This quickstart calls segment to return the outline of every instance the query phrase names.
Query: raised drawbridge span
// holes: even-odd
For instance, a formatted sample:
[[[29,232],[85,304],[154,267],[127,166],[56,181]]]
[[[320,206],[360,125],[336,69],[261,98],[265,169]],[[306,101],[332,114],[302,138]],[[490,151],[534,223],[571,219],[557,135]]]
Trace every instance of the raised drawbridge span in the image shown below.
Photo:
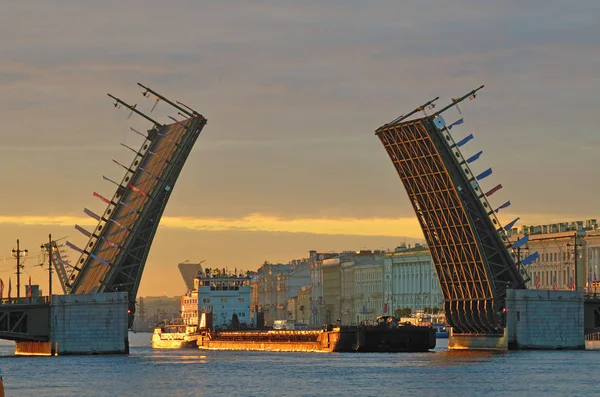
[[[478,174],[473,174],[469,165],[479,158],[481,151],[468,158],[464,158],[460,148],[474,137],[470,134],[457,142],[450,132],[452,128],[463,123],[462,117],[453,123],[447,124],[443,116],[444,112],[455,107],[465,99],[475,97],[482,86],[462,97],[453,99],[450,105],[430,115],[410,119],[414,115],[434,108],[437,98],[424,104],[408,114],[378,128],[376,134],[383,144],[404,186],[428,244],[443,296],[446,316],[455,333],[470,334],[501,334],[504,329],[503,315],[507,288],[524,289],[528,278],[523,266],[538,257],[536,253],[517,263],[509,249],[518,247],[522,242],[509,243],[506,231],[516,224],[516,220],[502,227],[488,200],[489,196],[499,189],[501,184],[485,193],[478,182],[491,174],[491,168]]]
[[[75,228],[89,238],[88,243],[80,248],[67,241],[65,245],[81,254],[77,262],[68,262],[61,257],[59,248],[54,250],[53,261],[65,292],[71,294],[80,294],[127,291],[129,301],[129,326],[133,323],[136,296],[147,257],[160,220],[178,177],[193,146],[207,121],[201,114],[180,102],[173,102],[153,90],[138,83],[144,90],[143,95],[166,103],[177,111],[178,118],[170,117],[173,122],[169,124],[162,124],[138,110],[136,105],[129,105],[120,99],[108,94],[115,102],[116,109],[122,107],[128,112],[137,114],[151,123],[151,128],[144,133],[131,129],[145,139],[138,150],[122,144],[133,153],[133,159],[129,165],[123,165],[113,160],[126,171],[120,183],[105,177],[103,178],[117,186],[111,199],[94,192],[95,196],[107,205],[102,215],[98,215],[86,208],[83,212],[98,221],[96,228],[89,231],[75,224]]]

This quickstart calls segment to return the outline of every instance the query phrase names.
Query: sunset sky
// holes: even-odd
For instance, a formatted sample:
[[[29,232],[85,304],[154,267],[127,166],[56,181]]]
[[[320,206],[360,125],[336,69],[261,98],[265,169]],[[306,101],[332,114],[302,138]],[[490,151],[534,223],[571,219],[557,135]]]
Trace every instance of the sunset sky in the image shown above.
[[[600,102],[600,2],[596,0],[569,2],[555,0],[505,1],[474,0],[370,1],[343,0],[164,1],[5,0],[0,2],[0,157],[2,196],[0,217],[0,278],[14,282],[15,261],[9,256],[17,238],[31,252],[23,274],[47,292],[47,276],[37,264],[40,244],[51,234],[83,246],[87,240],[72,227],[76,223],[92,228],[94,223],[82,213],[84,207],[103,212],[103,203],[92,196],[93,190],[110,197],[114,189],[101,175],[120,180],[123,171],[110,160],[128,163],[132,154],[118,144],[139,145],[142,140],[128,129],[150,127],[144,120],[112,107],[107,91],[149,112],[154,101],[142,97],[137,81],[199,110],[208,120],[179,178],[154,241],[138,295],[178,295],[185,291],[176,266],[178,262],[206,260],[208,266],[256,270],[263,261],[279,262],[307,256],[309,250],[392,249],[400,243],[421,241],[423,237],[401,182],[373,130],[435,96],[440,96],[440,105],[485,83],[478,98],[461,106],[465,123],[453,130],[455,137],[476,136],[463,150],[468,155],[483,149],[483,155],[472,167],[476,172],[492,167],[494,174],[482,182],[483,188],[502,183],[505,188],[492,197],[495,206],[510,199],[513,205],[499,214],[504,224],[519,216],[519,225],[594,218],[598,215],[600,144],[596,118]],[[164,123],[175,113],[162,103],[151,115]],[[460,117],[454,110],[445,117],[448,122]]]

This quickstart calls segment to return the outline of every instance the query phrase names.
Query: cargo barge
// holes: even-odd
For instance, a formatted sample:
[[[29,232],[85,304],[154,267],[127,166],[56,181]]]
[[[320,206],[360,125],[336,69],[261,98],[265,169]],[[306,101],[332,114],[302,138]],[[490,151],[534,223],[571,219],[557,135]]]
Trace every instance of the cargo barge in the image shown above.
[[[246,350],[269,351],[306,352],[425,352],[435,348],[436,343],[435,330],[431,327],[398,324],[390,317],[379,317],[376,325],[368,326],[344,326],[338,327],[328,326],[321,330],[226,330],[222,331],[209,329],[201,330],[200,334],[197,339],[197,348],[212,350]]]
[[[153,348],[179,348],[189,346],[211,350],[245,350],[268,351],[309,352],[425,352],[435,348],[436,342],[435,329],[429,326],[419,326],[406,323],[399,323],[397,319],[390,316],[379,316],[374,325],[346,326],[325,325],[322,329],[265,329],[263,312],[256,310],[256,326],[249,329],[248,322],[250,315],[250,278],[239,275],[225,275],[225,271],[212,275],[210,269],[206,269],[194,279],[194,290],[189,292],[182,300],[182,324],[157,327],[153,335],[152,344]],[[273,325],[278,327],[287,322],[280,320]]]

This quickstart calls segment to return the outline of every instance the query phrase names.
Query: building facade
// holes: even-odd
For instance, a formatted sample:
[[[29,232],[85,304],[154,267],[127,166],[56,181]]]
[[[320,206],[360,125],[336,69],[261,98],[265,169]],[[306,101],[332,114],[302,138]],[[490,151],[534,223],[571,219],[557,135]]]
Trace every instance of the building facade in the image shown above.
[[[408,248],[404,246],[397,247],[393,253],[388,253],[384,259],[384,314],[392,315],[399,309],[410,309],[411,313],[436,311],[443,309],[443,298],[440,288],[437,275],[428,248],[416,244],[414,248]]]
[[[307,285],[302,287],[298,293],[297,298],[297,316],[296,321],[305,324],[309,324],[311,316],[311,292],[310,287],[311,286]]]
[[[275,320],[284,320],[289,319],[288,303],[289,299],[297,296],[301,288],[305,285],[309,284],[310,276],[310,268],[308,260],[302,259],[300,260],[294,260],[287,264],[271,264],[266,262],[259,268],[255,279],[252,284],[253,294],[252,305],[264,313],[265,325],[272,325]]]
[[[600,231],[596,219],[590,219],[586,221],[563,222],[545,225],[525,226],[512,229],[509,234],[510,241],[514,242],[527,236],[527,242],[516,249],[511,250],[517,264],[537,252],[537,259],[523,267],[528,277],[527,287],[531,289],[555,289],[576,290],[586,293],[595,293],[600,286],[597,279],[600,268]]]
[[[192,284],[196,284],[196,288],[187,292],[186,294],[181,297],[181,317],[184,324],[189,325],[198,325],[198,294],[197,287],[198,281],[193,279],[192,280]]]

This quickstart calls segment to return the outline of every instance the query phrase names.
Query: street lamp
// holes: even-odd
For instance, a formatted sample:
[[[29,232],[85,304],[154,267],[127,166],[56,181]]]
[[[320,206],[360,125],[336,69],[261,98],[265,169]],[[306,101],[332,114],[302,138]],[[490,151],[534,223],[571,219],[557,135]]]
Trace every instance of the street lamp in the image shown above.
[[[43,250],[47,251],[48,255],[49,273],[49,301],[51,301],[52,293],[52,258],[53,252],[57,251],[57,247],[53,245],[51,234],[49,234],[49,241],[47,245],[45,244],[41,244],[40,248]]]
[[[11,252],[13,257],[15,257],[17,262],[17,298],[20,298],[20,273],[22,267],[25,267],[20,263],[20,259],[21,257],[25,257],[29,254],[27,249],[23,250],[20,249],[20,243],[18,238],[16,242],[17,244],[17,248],[12,250]]]

